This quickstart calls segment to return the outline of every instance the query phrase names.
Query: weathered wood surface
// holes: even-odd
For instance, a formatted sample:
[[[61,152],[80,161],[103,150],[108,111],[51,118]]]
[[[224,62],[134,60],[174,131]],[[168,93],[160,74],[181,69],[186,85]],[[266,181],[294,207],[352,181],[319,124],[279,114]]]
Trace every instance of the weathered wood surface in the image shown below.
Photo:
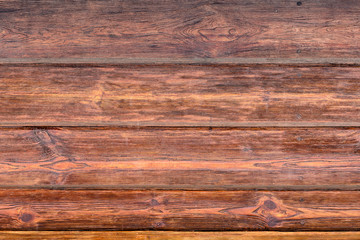
[[[0,239],[8,240],[17,239],[34,239],[69,240],[78,239],[101,240],[106,239],[143,240],[356,240],[360,239],[360,232],[192,232],[154,231],[0,231]]]
[[[343,189],[360,189],[359,161],[360,147],[360,129],[326,128],[271,128],[267,129],[215,128],[147,128],[74,128],[22,129],[4,128],[0,130],[0,186],[34,187],[39,186],[45,187],[118,188],[205,189]]]
[[[340,125],[360,126],[360,67],[342,67],[250,66],[192,66],[186,65],[136,66],[122,65],[117,67],[53,67],[49,66],[35,67],[20,67],[0,66],[0,125],[5,126],[57,126],[72,125],[77,126],[100,125],[110,125],[187,126],[293,126]]]
[[[58,1],[54,0],[42,1],[28,0],[0,1],[0,35],[1,43],[0,58],[18,58],[35,57],[39,58],[86,57],[158,58],[227,57],[282,57],[286,58],[307,57],[360,57],[360,25],[358,17],[360,13],[360,2],[355,0],[326,0],[310,1],[282,0],[272,1],[250,0],[243,1],[231,0],[188,0],[184,1],[166,0],[157,2],[149,1],[136,2],[131,0],[121,1]]]
[[[0,190],[0,229],[5,230],[126,230],[223,230],[325,230],[356,230],[360,228],[360,192],[353,191],[241,191],[130,191],[86,190],[82,191],[54,190]]]
[[[224,233],[184,232],[87,232],[91,230],[246,231],[355,231],[360,229],[360,192],[347,190],[360,190],[360,57],[360,2],[355,0],[277,1],[244,0],[186,0],[140,1],[74,1],[0,0],[0,230],[88,230],[68,232],[0,232],[0,239],[156,239],[298,239],[360,239],[359,232],[264,232],[230,232]]]

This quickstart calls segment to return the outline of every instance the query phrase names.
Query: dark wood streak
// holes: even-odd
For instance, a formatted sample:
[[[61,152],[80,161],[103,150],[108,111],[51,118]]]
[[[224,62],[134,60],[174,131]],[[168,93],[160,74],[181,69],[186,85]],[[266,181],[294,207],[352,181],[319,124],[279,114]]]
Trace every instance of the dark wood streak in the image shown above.
[[[360,196],[359,192],[338,191],[328,192],[319,191],[311,192],[297,191],[293,192],[245,191],[107,191],[93,191],[87,190],[79,191],[43,190],[0,190],[0,229],[6,230],[113,230],[232,230],[357,230],[360,225],[360,206],[358,200]]]
[[[77,126],[105,125],[118,126],[144,125],[151,126],[258,126],[359,126],[360,104],[359,98],[360,84],[360,70],[356,67],[319,67],[243,66],[205,66],[171,65],[165,66],[154,65],[150,66],[121,66],[108,68],[74,67],[0,67],[0,100],[2,104],[0,111],[0,126],[59,126],[73,124]]]
[[[88,128],[13,129],[2,128],[0,132],[0,179],[2,187],[9,187],[98,188],[116,188],[205,189],[284,189],[359,189],[360,183],[359,173],[360,133],[358,128],[311,128],[278,128],[274,129],[208,128]]]
[[[274,1],[248,0],[244,1],[230,0],[225,1],[203,0],[188,0],[184,1],[164,0],[155,4],[151,1],[134,2],[130,0],[122,1],[85,1],[61,2],[54,0],[43,2],[33,0],[29,1],[14,0],[0,2],[0,20],[1,58],[25,58],[99,57],[106,58],[118,57],[125,58],[176,58],[251,57],[255,58],[272,57],[294,58],[301,57],[341,57],[359,57],[359,24],[357,17],[360,12],[360,3],[355,0],[331,0],[307,1],[297,7],[297,1],[280,0]]]

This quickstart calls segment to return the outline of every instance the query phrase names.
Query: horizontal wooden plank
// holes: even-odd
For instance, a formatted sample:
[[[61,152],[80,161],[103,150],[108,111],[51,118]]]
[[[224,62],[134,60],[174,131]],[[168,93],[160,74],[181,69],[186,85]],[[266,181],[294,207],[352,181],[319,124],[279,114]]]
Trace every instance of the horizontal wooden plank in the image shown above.
[[[360,228],[360,192],[354,191],[278,191],[274,192],[250,191],[119,191],[99,190],[95,191],[42,190],[20,190],[0,190],[0,229],[5,230],[123,230],[209,230],[217,231],[234,230],[318,230],[356,230]]]
[[[92,57],[84,58],[64,58],[0,58],[0,65],[5,66],[37,66],[41,65],[48,66],[48,65],[55,66],[66,66],[87,67],[91,66],[98,67],[102,67],[122,65],[168,65],[172,64],[205,65],[243,65],[247,66],[252,65],[276,65],[287,66],[292,65],[312,67],[316,66],[321,67],[321,66],[344,67],[358,67],[360,64],[360,58],[314,58],[308,57],[286,58],[251,58],[247,57],[225,58],[90,58]]]
[[[85,239],[92,239],[94,240],[109,239],[140,240],[190,240],[272,240],[356,240],[360,239],[360,232],[192,232],[156,231],[0,231],[0,239],[8,240],[17,239],[49,239],[56,240]]]
[[[49,57],[83,57],[164,58],[203,57],[207,58],[248,57],[283,57],[287,58],[306,57],[358,57],[360,53],[359,47],[360,25],[358,18],[360,11],[360,2],[355,0],[320,0],[316,1],[278,0],[272,1],[250,0],[243,1],[229,0],[188,0],[184,1],[166,0],[154,4],[150,1],[135,2],[130,0],[122,1],[72,1],[62,2],[51,0],[44,2],[34,0],[28,1],[15,0],[11,1],[0,1],[0,36],[1,42],[0,58]]]
[[[25,129],[1,128],[0,133],[0,186],[5,187],[36,187],[109,188],[121,188],[192,189],[344,189],[360,189],[360,165],[359,161],[360,147],[360,129],[326,128],[281,128],[271,129],[211,128],[71,128]]]
[[[230,65],[220,66],[166,65],[137,66],[122,65],[115,67],[56,67],[52,66],[28,67],[0,66],[0,126],[56,126],[73,125],[77,126],[104,125],[190,126],[279,126],[286,125],[324,126],[341,125],[360,126],[360,80],[360,67],[321,67],[271,66],[236,66]]]

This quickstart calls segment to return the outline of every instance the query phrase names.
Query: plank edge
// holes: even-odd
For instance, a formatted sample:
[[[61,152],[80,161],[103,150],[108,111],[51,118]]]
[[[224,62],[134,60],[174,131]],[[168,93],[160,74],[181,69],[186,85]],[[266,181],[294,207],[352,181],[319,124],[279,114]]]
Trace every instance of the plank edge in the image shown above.
[[[260,128],[264,127],[269,128],[276,128],[281,127],[288,128],[292,128],[294,127],[299,128],[303,127],[308,128],[327,127],[331,128],[336,127],[360,127],[360,122],[298,122],[289,122],[291,121],[283,122],[268,121],[258,122],[192,122],[130,122],[116,121],[110,122],[100,121],[78,122],[66,122],[55,121],[51,122],[0,122],[0,127],[14,128],[19,127],[23,127],[27,128],[32,127],[97,127],[176,127],[174,128],[183,127],[191,127],[195,128],[200,127],[218,127],[247,128]]]

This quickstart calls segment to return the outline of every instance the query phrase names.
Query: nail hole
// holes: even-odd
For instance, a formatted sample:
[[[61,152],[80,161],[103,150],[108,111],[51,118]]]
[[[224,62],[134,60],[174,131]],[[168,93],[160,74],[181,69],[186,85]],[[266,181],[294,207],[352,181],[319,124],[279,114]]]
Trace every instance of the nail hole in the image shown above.
[[[300,53],[301,53],[301,50],[299,49],[295,52]]]
[[[300,2],[299,0],[297,3],[297,6],[301,6],[302,4],[301,0]]]

